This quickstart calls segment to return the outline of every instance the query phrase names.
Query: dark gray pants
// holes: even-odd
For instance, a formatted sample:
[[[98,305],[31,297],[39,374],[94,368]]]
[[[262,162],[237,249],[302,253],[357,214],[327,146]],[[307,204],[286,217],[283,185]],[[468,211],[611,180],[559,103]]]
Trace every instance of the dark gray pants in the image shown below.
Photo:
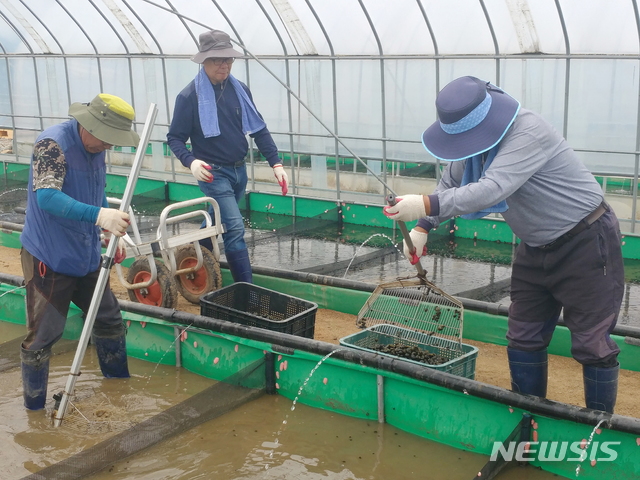
[[[566,325],[571,331],[572,355],[581,364],[614,364],[620,350],[609,334],[616,324],[623,296],[624,282],[624,271],[621,247],[621,238],[617,216],[610,210],[589,227],[556,250],[546,251],[521,243],[517,248],[512,268],[511,299],[507,336],[509,347],[526,351],[542,350],[548,346],[561,311]]]
[[[74,303],[87,315],[101,268],[83,277],[72,277],[52,271],[23,248],[21,252],[21,260],[26,286],[27,320],[27,334],[22,347],[28,350],[38,350],[50,347],[62,337],[70,304]],[[102,336],[114,336],[123,334],[125,330],[118,302],[107,281],[104,294],[96,315],[93,332]]]

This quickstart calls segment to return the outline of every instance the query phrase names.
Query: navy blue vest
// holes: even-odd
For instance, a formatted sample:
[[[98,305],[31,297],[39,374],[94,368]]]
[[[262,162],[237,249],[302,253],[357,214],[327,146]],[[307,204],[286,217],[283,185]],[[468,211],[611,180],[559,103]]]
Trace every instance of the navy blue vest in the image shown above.
[[[21,242],[25,249],[55,272],[79,278],[98,269],[101,261],[100,231],[99,227],[90,223],[73,220],[53,215],[43,210],[38,206],[36,193],[33,189],[33,155],[28,184],[28,196],[24,229],[20,237]],[[100,207],[103,205],[106,181],[105,153],[92,154],[86,151],[78,133],[78,122],[73,119],[48,128],[39,135],[36,142],[46,138],[54,139],[60,146],[65,156],[66,174],[61,191],[80,202]]]

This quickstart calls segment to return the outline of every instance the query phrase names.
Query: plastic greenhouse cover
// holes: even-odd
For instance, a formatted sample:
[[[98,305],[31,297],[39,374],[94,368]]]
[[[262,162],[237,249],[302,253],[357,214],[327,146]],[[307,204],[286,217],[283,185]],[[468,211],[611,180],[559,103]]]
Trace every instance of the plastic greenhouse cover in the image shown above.
[[[0,5],[0,53],[13,54],[47,53],[72,55],[157,54],[191,56],[194,52],[199,33],[210,28],[223,29],[255,55],[478,55],[533,53],[560,54],[638,54],[639,43],[633,2],[604,0],[558,0],[559,9],[554,0],[393,0],[220,0],[194,0],[173,2],[155,0],[1,0]],[[561,17],[566,26],[567,42],[564,35]]]

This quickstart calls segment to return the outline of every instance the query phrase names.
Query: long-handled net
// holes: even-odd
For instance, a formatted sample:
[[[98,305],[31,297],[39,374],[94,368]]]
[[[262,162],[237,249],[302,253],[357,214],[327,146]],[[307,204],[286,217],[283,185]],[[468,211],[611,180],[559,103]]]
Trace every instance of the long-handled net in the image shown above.
[[[416,344],[437,347],[439,355],[448,360],[458,357],[462,351],[462,343],[463,307],[461,302],[422,277],[418,276],[406,278],[378,285],[358,314],[357,325],[361,328],[368,328],[380,325],[389,325],[401,328],[385,328],[384,332],[398,338],[404,344]]]
[[[359,313],[357,319],[357,326],[361,328],[375,329],[393,337],[401,344],[432,349],[445,360],[452,360],[460,356],[463,351],[462,341],[463,305],[459,300],[443,291],[426,278],[426,272],[419,261],[415,264],[418,276],[404,278],[378,285]],[[398,224],[408,248],[413,251],[414,247],[404,222],[399,221]],[[395,204],[395,197],[391,194],[387,199],[391,205]]]

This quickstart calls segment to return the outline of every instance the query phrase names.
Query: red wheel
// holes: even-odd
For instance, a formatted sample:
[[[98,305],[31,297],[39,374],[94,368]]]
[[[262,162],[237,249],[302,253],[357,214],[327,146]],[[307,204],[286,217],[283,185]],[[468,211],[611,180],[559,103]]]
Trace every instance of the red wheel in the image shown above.
[[[157,272],[156,281],[148,287],[128,291],[129,298],[133,301],[143,304],[168,308],[176,308],[178,301],[178,294],[177,287],[174,280],[166,266],[157,260],[154,260]],[[131,284],[146,282],[151,279],[151,274],[149,264],[147,258],[135,260],[129,268],[127,276],[127,281]]]
[[[209,292],[219,289],[222,285],[222,278],[219,264],[215,257],[207,248],[201,247],[203,258],[203,266],[195,272],[176,276],[177,282],[177,287],[182,296],[191,303],[198,304],[201,296]],[[181,246],[176,253],[176,264],[178,270],[195,267],[197,264],[197,257],[194,245]]]

